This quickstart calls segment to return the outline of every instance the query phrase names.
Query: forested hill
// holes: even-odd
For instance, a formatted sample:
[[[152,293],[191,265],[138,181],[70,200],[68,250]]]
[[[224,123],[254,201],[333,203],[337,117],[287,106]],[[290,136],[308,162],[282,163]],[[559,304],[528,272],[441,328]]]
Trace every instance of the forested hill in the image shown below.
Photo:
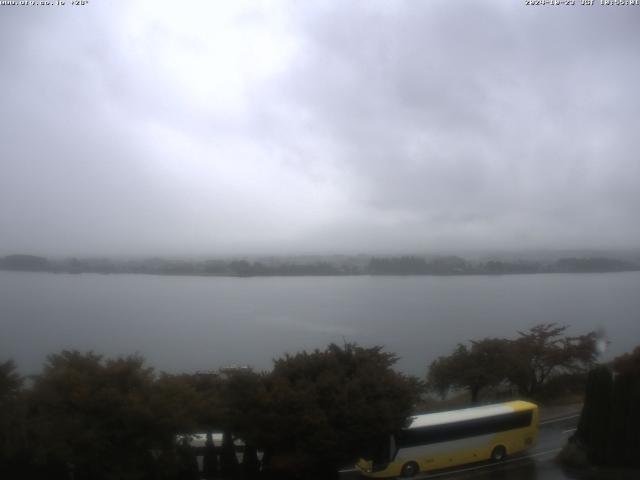
[[[157,258],[132,260],[120,260],[88,258],[52,259],[33,255],[18,254],[0,257],[0,270],[61,273],[96,273],[109,274],[126,273],[166,275],[223,276],[247,277],[262,276],[334,276],[357,275],[488,275],[554,273],[590,273],[640,271],[640,261],[603,257],[569,257],[543,261],[490,259],[472,261],[456,256],[425,257],[421,256],[389,256],[385,257],[349,256],[289,258],[281,257],[249,260],[245,259],[215,260],[177,260]]]

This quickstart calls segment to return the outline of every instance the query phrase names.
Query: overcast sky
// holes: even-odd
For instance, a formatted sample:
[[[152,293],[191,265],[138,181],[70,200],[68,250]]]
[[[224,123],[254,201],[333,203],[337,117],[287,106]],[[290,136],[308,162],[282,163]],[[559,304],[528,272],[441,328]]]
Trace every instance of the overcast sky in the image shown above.
[[[418,252],[464,249],[575,248],[626,248],[640,245],[640,52],[640,7],[525,6],[523,1],[247,1],[91,1],[85,7],[0,6],[0,254],[28,252],[50,255],[221,255],[247,253]]]

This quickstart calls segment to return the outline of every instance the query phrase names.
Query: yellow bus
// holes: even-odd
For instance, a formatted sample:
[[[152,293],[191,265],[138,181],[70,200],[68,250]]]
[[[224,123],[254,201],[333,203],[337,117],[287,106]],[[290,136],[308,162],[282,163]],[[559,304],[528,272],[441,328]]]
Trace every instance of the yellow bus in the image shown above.
[[[504,403],[437,413],[419,415],[412,417],[409,426],[392,437],[379,458],[369,459],[361,459],[356,465],[362,475],[373,478],[396,477],[411,477],[419,473],[451,467],[463,464],[488,460],[501,461],[509,454],[520,452],[534,445],[537,440],[539,416],[537,404],[522,401],[513,401]]]

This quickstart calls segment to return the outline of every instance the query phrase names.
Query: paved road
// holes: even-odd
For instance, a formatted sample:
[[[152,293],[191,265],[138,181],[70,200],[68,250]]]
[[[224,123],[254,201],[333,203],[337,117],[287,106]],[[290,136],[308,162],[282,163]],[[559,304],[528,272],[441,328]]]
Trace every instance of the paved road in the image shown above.
[[[556,418],[548,418],[541,421],[538,444],[527,452],[509,457],[499,464],[487,463],[482,463],[470,465],[436,473],[417,475],[414,479],[463,480],[473,479],[481,480],[576,480],[576,476],[570,476],[554,463],[554,459],[575,429],[579,416],[575,413]],[[356,471],[343,471],[341,475],[341,480],[352,480],[359,477]]]

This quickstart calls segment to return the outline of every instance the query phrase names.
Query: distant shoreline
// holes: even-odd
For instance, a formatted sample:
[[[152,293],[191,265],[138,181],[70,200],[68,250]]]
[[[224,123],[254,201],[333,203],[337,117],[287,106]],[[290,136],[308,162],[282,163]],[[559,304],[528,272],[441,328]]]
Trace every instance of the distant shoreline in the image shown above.
[[[632,261],[601,257],[561,258],[554,261],[506,261],[502,260],[470,261],[456,256],[428,258],[416,256],[378,257],[345,257],[327,259],[310,262],[308,258],[303,261],[294,258],[258,261],[236,260],[218,260],[190,261],[163,259],[121,260],[99,259],[78,259],[52,260],[34,255],[18,254],[0,257],[0,271],[10,271],[59,274],[98,274],[107,275],[128,274],[174,276],[244,278],[271,277],[340,277],[367,276],[406,277],[429,276],[433,277],[527,275],[557,273],[571,274],[636,272],[640,271],[640,264]]]
[[[90,272],[33,271],[0,269],[0,274],[5,272],[31,274],[43,274],[55,276],[75,276],[88,275],[108,277],[126,276],[180,278],[219,279],[265,279],[308,278],[361,278],[365,277],[374,278],[435,278],[490,277],[494,278],[505,277],[532,277],[546,275],[593,275],[639,273],[640,269],[619,271],[583,272],[546,272],[524,273],[471,273],[449,274],[376,274],[362,273],[358,274],[324,275],[240,275],[183,274],[120,272],[116,273]]]

